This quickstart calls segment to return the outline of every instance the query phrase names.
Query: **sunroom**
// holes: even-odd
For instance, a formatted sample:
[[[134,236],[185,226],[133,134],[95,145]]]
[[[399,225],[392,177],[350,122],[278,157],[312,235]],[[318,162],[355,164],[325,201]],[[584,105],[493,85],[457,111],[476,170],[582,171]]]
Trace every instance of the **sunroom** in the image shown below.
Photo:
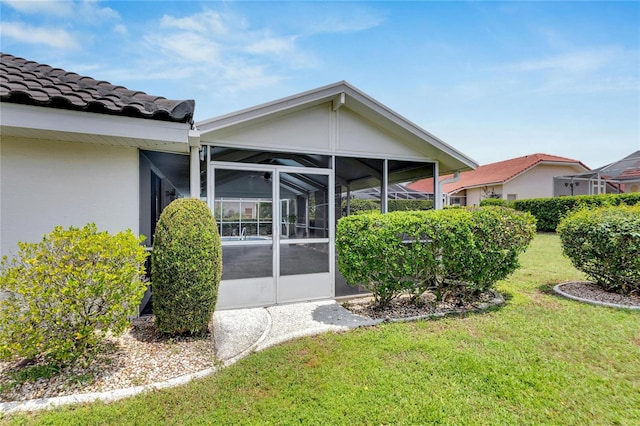
[[[207,202],[216,219],[222,239],[223,257],[223,273],[219,291],[218,309],[262,306],[345,296],[357,293],[359,289],[347,286],[336,267],[335,226],[339,218],[350,213],[350,201],[354,191],[376,187],[381,195],[379,207],[382,212],[388,211],[389,185],[476,168],[476,163],[439,139],[400,116],[346,82],[345,81],[237,112],[196,123],[200,144],[200,197]],[[438,188],[434,188],[436,209],[441,205]],[[194,184],[194,160],[192,156],[192,197]]]

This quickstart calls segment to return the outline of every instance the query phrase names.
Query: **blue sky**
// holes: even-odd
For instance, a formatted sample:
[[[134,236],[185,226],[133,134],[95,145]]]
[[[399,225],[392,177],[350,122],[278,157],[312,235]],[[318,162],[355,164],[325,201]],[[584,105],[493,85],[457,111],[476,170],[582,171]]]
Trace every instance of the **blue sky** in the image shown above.
[[[294,2],[10,1],[0,0],[0,47],[4,52],[171,99],[196,99],[196,122],[343,80],[348,82],[482,164],[538,152],[575,158],[595,169],[640,149],[640,2]]]

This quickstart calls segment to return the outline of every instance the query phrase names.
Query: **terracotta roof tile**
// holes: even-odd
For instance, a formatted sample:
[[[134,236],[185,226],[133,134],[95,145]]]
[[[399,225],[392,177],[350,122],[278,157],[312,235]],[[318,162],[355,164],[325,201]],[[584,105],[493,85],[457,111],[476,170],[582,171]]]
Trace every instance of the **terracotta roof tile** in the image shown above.
[[[77,74],[0,52],[0,101],[6,102],[118,115],[157,120],[188,123],[192,122],[195,105],[194,100],[169,100],[162,97],[149,95],[143,92],[131,90],[124,87]]]
[[[461,173],[458,181],[444,185],[443,190],[446,193],[452,193],[464,188],[469,188],[488,185],[504,183],[528,170],[534,166],[542,162],[549,163],[566,163],[577,164],[588,170],[590,169],[578,160],[540,153],[534,154],[480,166],[474,170]],[[433,178],[430,178],[417,181],[409,185],[409,189],[426,192],[433,193]],[[441,176],[440,180],[451,178],[453,175]]]

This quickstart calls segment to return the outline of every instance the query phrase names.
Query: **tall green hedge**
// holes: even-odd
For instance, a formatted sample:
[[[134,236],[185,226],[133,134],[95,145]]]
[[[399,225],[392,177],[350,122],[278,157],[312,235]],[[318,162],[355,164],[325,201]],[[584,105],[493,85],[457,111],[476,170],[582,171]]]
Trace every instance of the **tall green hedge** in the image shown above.
[[[399,211],[415,211],[430,210],[434,208],[433,200],[419,199],[395,199],[391,200],[388,200],[388,208],[390,212]],[[378,200],[354,198],[350,200],[350,214],[357,214],[365,212],[380,211],[380,201]],[[345,200],[342,203],[342,211],[345,216],[347,212],[346,209],[347,204]]]
[[[582,207],[589,207],[612,206],[624,204],[629,205],[634,205],[640,202],[640,193],[631,193],[627,194],[616,194],[588,195],[561,197],[514,200],[510,206],[517,210],[531,213],[537,220],[537,231],[554,232],[560,221],[570,212]]]
[[[633,206],[611,206],[592,209],[582,209],[572,213],[562,220],[557,229],[565,255],[570,259],[576,268],[586,273],[591,280],[608,291],[612,291],[624,294],[633,294],[640,295],[640,205]]]
[[[376,303],[382,306],[404,293],[412,294],[415,298],[427,290],[433,291],[438,299],[444,299],[448,294],[464,292],[471,294],[488,290],[499,280],[506,277],[518,267],[518,254],[526,248],[535,233],[535,219],[529,214],[498,207],[439,210],[416,212],[396,212],[385,214],[364,214],[345,217],[338,222],[336,237],[339,270],[350,285],[363,285],[373,295]]]
[[[195,199],[177,199],[165,208],[156,227],[153,247],[152,264],[153,305],[156,326],[159,331],[166,334],[202,334],[206,332],[216,304],[218,287],[222,270],[221,242],[215,221],[208,206],[203,201]]]

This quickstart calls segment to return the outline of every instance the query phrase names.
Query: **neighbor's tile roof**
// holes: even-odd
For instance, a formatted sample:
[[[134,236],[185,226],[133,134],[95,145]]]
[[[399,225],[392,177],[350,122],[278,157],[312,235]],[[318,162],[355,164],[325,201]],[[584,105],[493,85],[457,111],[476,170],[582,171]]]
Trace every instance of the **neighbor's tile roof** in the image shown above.
[[[446,193],[452,193],[462,189],[495,184],[502,184],[519,175],[540,163],[569,163],[579,165],[586,170],[590,170],[587,166],[577,160],[547,154],[537,153],[525,156],[480,166],[474,170],[461,173],[458,181],[444,185],[443,190]],[[417,181],[409,185],[409,188],[414,190],[433,193],[433,178],[429,178]],[[440,180],[451,178],[453,175],[441,176]]]
[[[122,86],[117,86],[105,81],[101,81],[57,68],[31,61],[8,54],[0,53],[0,101],[7,102],[107,114],[166,121],[188,123],[192,122],[195,105],[195,100],[169,100],[163,97],[149,95],[143,92],[130,90]]]

